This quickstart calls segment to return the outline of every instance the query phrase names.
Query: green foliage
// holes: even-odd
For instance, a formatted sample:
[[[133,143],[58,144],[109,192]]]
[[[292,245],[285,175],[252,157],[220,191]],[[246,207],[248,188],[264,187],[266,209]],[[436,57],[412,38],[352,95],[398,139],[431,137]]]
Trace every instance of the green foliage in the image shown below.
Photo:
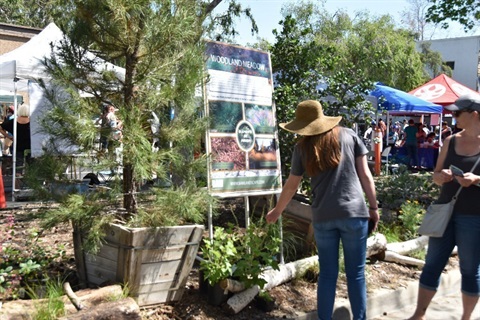
[[[156,188],[152,188],[151,193],[154,199],[149,206],[143,206],[136,215],[132,216],[130,221],[128,221],[128,226],[133,227],[152,226],[152,227],[180,225],[192,223],[201,224],[205,222],[206,213],[205,209],[210,205],[215,205],[216,199],[210,195],[206,189],[196,191],[185,186],[181,186],[168,189]]]
[[[28,287],[28,293],[31,299],[36,299],[43,298],[42,302],[35,304],[35,310],[32,319],[35,320],[43,320],[56,319],[66,315],[65,304],[61,297],[64,293],[63,288],[63,284],[60,280],[56,279],[48,279],[43,287],[41,288],[33,286],[34,287]],[[44,290],[43,294],[39,296],[38,291]]]
[[[267,283],[264,279],[259,277],[263,271],[267,268],[279,269],[278,265],[277,256],[280,250],[281,240],[278,235],[278,226],[269,224],[263,221],[259,221],[249,225],[244,235],[240,237],[238,246],[243,249],[240,253],[242,258],[237,261],[233,275],[246,285],[246,287],[251,287],[258,284],[261,289]]]
[[[73,222],[87,236],[87,247],[94,250],[104,234],[104,226],[116,219],[133,226],[152,227],[193,222],[201,223],[215,200],[205,191],[206,157],[194,158],[194,152],[198,150],[209,120],[200,116],[203,109],[203,98],[196,96],[196,88],[205,80],[204,67],[204,38],[208,23],[218,24],[212,11],[220,2],[182,0],[173,2],[161,0],[109,1],[87,1],[53,0],[64,12],[54,11],[57,24],[70,40],[57,43],[53,56],[43,62],[52,82],[41,82],[47,100],[41,118],[41,131],[50,138],[44,145],[44,156],[35,159],[35,165],[28,169],[29,185],[34,187],[39,195],[61,203],[60,207],[49,211],[45,216],[45,227],[52,227],[59,223]],[[101,189],[84,193],[66,173],[73,160],[65,152],[67,146],[83,157],[75,157],[76,168],[87,168],[93,173],[108,171],[115,176],[108,185],[108,191]],[[98,143],[99,129],[95,124],[104,103],[113,104],[118,110],[117,115],[122,123],[122,139],[114,142],[114,148],[101,150]],[[232,0],[228,0],[235,10],[227,15],[231,17],[250,13]],[[122,67],[124,71],[111,67],[102,67],[99,58]],[[152,132],[153,113],[159,118],[159,132]],[[89,98],[80,97],[79,92],[90,94]],[[225,27],[229,28],[228,22],[221,22]],[[150,188],[153,184],[163,188]],[[89,49],[95,56],[85,51]],[[153,141],[158,141],[153,149]]]
[[[235,245],[238,240],[236,234],[232,232],[232,229],[226,230],[221,227],[215,227],[213,239],[204,239],[203,247],[201,249],[203,260],[201,262],[200,269],[204,271],[204,278],[209,281],[210,285],[214,285],[224,279],[231,277],[233,274],[233,267],[234,263],[238,258],[238,253]]]
[[[204,244],[201,249],[203,260],[200,267],[209,283],[213,285],[226,278],[232,277],[245,284],[247,288],[258,284],[261,289],[265,284],[265,280],[259,277],[266,268],[278,269],[277,255],[280,249],[281,241],[278,235],[278,226],[274,225],[268,225],[262,220],[250,224],[244,232],[237,228],[230,226],[226,229],[216,226],[213,239],[204,239]]]
[[[0,22],[4,23],[41,28],[45,27],[52,19],[52,13],[57,12],[58,8],[55,7],[50,0],[39,0],[35,1],[17,0],[0,0]]]
[[[343,115],[343,125],[349,127],[370,117],[374,110],[373,106],[365,100],[365,96],[373,87],[374,82],[379,81],[406,91],[421,84],[426,80],[420,54],[416,50],[414,38],[408,31],[397,28],[393,21],[388,16],[372,18],[365,14],[359,14],[352,20],[345,12],[337,12],[332,16],[311,2],[303,1],[286,8],[283,12],[284,18],[280,23],[284,29],[274,32],[276,39],[270,50],[272,54],[272,67],[276,72],[274,83],[275,91],[274,95],[277,111],[277,119],[280,124],[293,119],[296,106],[300,101],[308,99],[321,100],[325,115]],[[279,131],[282,170],[285,174],[289,172],[291,152],[296,141],[294,134],[283,131]],[[304,183],[301,190],[308,190],[308,186]]]
[[[445,74],[451,77],[452,75],[452,71],[450,67],[446,65],[440,53],[436,51],[431,50],[431,42],[421,42],[420,45],[422,56],[422,61],[428,70],[431,71],[432,75],[435,77],[441,74]]]
[[[425,212],[424,206],[418,203],[418,201],[407,201],[401,205],[400,212],[398,217],[402,224],[402,240],[408,240],[416,238],[418,235],[417,231],[420,224],[422,220],[422,216]]]
[[[402,231],[401,226],[397,224],[390,221],[386,222],[382,220],[380,220],[378,226],[378,232],[382,234],[386,237],[387,241],[387,243],[399,242],[401,238]]]
[[[415,201],[424,206],[429,205],[439,194],[439,187],[432,182],[431,173],[427,173],[419,175],[413,175],[408,172],[400,172],[402,173],[375,178],[375,184],[377,191],[377,199],[382,209],[388,209],[398,211],[402,204],[408,200]]]
[[[474,28],[480,19],[480,8],[478,5],[477,1],[467,0],[429,0],[433,5],[427,10],[427,20],[436,23],[441,23],[443,28],[447,29],[449,25],[446,20],[458,21],[463,26],[466,31]]]
[[[53,264],[66,260],[65,253],[65,249],[61,244],[53,248],[40,243],[38,230],[32,229],[27,231],[22,239],[24,242],[21,247],[27,250],[21,250],[12,243],[11,239],[20,236],[16,232],[13,216],[10,216],[0,228],[0,250],[1,254],[0,265],[0,296],[11,298],[18,298],[22,293],[23,288],[33,286],[36,282],[48,279],[52,276],[56,277],[59,275],[52,275],[50,269]]]

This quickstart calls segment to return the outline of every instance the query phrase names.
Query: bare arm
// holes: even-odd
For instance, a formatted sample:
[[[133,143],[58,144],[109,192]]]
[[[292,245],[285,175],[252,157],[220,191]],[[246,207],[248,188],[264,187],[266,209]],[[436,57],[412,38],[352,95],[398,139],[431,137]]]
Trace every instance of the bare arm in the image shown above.
[[[12,136],[8,134],[9,133],[0,126],[0,132],[4,137],[5,138],[12,140],[13,140]]]
[[[284,185],[281,193],[276,205],[272,210],[268,212],[266,216],[266,220],[268,223],[272,223],[276,222],[290,201],[297,191],[303,176],[298,176],[290,174],[287,180]]]
[[[368,201],[369,205],[369,212],[370,218],[375,224],[373,231],[376,230],[378,224],[379,218],[375,187],[373,177],[367,163],[366,155],[363,155],[356,158],[355,161],[356,168],[359,179]]]
[[[449,136],[444,140],[443,145],[440,151],[434,171],[433,175],[433,179],[434,183],[440,186],[444,184],[453,180],[453,176],[450,170],[451,169],[443,169],[444,164],[449,146],[452,136]]]

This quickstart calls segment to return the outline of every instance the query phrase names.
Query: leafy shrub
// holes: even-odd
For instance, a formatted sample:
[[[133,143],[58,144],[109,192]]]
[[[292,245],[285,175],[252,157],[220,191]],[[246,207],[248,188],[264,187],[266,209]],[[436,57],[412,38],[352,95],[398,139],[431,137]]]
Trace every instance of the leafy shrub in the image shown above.
[[[416,175],[410,174],[407,172],[402,172],[397,174],[379,177],[375,179],[375,183],[377,192],[377,199],[381,208],[384,209],[390,209],[398,212],[402,204],[408,200],[417,202],[425,207],[438,197],[440,188],[434,184],[430,173]]]
[[[232,277],[245,284],[246,287],[251,287],[258,284],[262,289],[265,284],[265,280],[259,277],[266,268],[278,269],[277,255],[280,250],[281,240],[278,235],[278,226],[273,224],[269,225],[262,220],[250,224],[246,229],[241,229],[230,224],[228,228],[216,227],[214,233],[213,239],[204,239],[204,243],[201,249],[203,260],[199,268],[204,272],[205,277],[212,286],[224,279]]]
[[[422,215],[425,211],[424,206],[418,203],[418,201],[411,201],[407,200],[406,202],[401,205],[401,209],[400,211],[399,218],[402,224],[402,228],[403,232],[402,231],[401,239],[407,241],[405,240],[414,239],[417,235],[417,231],[422,219]]]
[[[58,276],[51,274],[52,265],[57,262],[66,260],[65,249],[62,244],[55,247],[49,247],[41,244],[38,231],[34,229],[28,230],[26,234],[19,238],[26,242],[19,247],[26,249],[19,249],[12,240],[15,238],[15,221],[12,214],[5,219],[4,224],[0,225],[0,251],[1,255],[0,262],[0,297],[7,298],[18,298],[24,292],[24,288],[30,287],[39,280],[45,280],[52,276]]]

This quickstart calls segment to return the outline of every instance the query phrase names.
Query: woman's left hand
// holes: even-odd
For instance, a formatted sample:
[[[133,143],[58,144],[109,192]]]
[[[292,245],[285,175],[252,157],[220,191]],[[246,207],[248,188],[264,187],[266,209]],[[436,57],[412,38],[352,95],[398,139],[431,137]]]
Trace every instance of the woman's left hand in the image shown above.
[[[470,172],[466,172],[463,176],[454,176],[458,183],[463,187],[470,187],[471,185],[475,185],[479,183],[480,179],[480,177]]]

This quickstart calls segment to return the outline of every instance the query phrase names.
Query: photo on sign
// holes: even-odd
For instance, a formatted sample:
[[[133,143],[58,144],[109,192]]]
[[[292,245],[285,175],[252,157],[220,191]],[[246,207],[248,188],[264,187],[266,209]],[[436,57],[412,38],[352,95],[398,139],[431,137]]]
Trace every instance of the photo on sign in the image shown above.
[[[277,147],[274,139],[266,138],[268,139],[260,138],[256,138],[254,147],[249,153],[249,169],[268,169],[277,168]]]
[[[211,138],[212,158],[212,170],[246,170],[246,161],[245,152],[240,149],[235,139],[231,137],[217,137]]]
[[[245,107],[246,120],[251,123],[254,127],[255,133],[260,134],[269,134],[274,133],[275,129],[275,122],[273,112],[271,106],[264,106],[253,104],[246,104]]]
[[[209,101],[209,115],[211,118],[211,125],[210,132],[230,133],[234,133],[238,122],[242,120],[243,116],[242,108],[242,104],[238,103],[223,101]]]

